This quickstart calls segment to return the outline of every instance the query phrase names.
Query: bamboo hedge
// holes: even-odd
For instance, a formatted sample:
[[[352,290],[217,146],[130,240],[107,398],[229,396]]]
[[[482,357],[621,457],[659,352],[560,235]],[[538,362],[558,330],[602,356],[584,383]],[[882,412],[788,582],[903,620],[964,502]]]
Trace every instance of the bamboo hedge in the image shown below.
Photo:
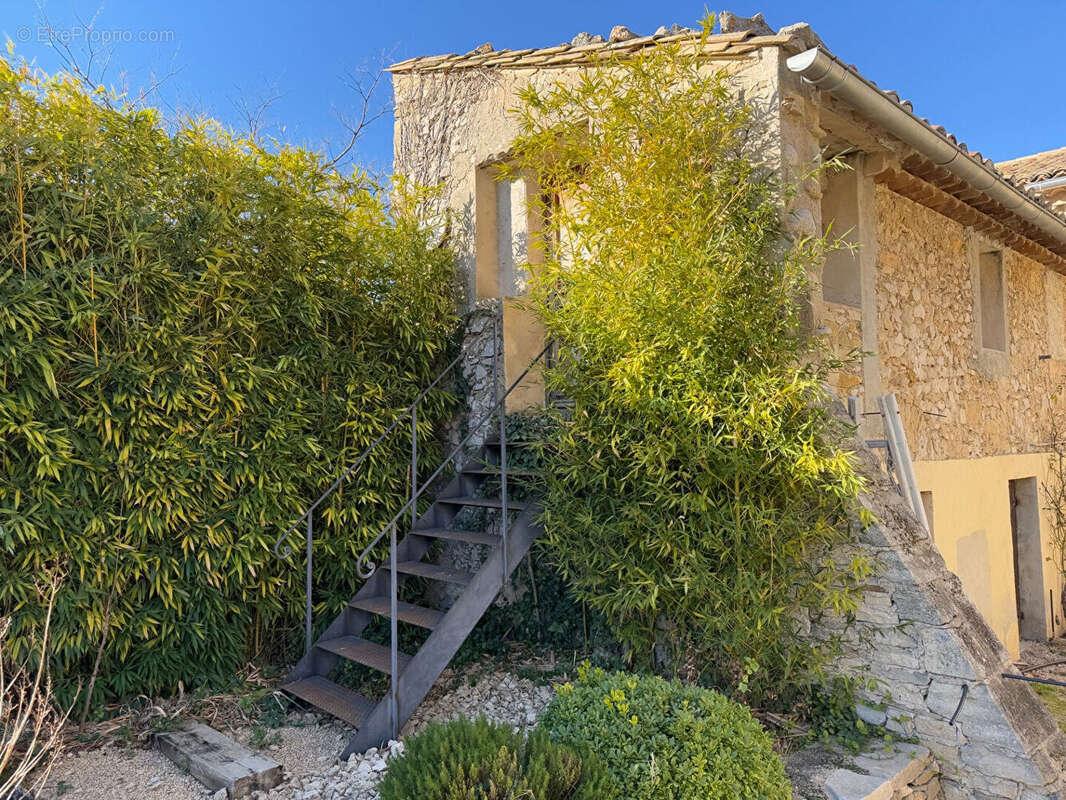
[[[341,175],[312,151],[279,145],[268,149],[201,119],[166,126],[157,112],[123,107],[119,98],[0,60],[0,616],[14,616],[6,644],[15,659],[28,658],[44,611],[37,599],[41,576],[59,571],[66,577],[53,614],[54,670],[68,695],[94,681],[94,701],[229,680],[248,659],[280,656],[302,628],[302,549],[281,563],[271,553],[273,541],[439,370],[456,323],[451,258],[408,200],[391,200],[363,174]],[[400,435],[377,453],[316,520],[316,612],[330,617],[353,591],[355,554],[406,496],[407,441]],[[420,418],[427,442],[454,407],[449,395],[430,396]]]

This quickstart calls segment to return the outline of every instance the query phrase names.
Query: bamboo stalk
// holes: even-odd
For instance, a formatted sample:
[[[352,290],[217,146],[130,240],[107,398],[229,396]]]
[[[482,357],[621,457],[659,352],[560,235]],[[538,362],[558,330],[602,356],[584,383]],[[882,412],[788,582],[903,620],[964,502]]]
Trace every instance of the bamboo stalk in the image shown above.
[[[114,586],[109,594],[105,609],[102,632],[89,682],[86,689],[80,723],[84,725],[87,719],[96,680],[98,676],[104,650],[109,637],[110,623],[113,602],[115,594]]]
[[[16,198],[18,209],[19,227],[21,243],[21,263],[24,281],[28,275],[27,238],[25,227],[24,212],[24,195],[21,164],[21,146],[19,140],[19,133],[18,122],[16,121],[15,163],[16,167]]]

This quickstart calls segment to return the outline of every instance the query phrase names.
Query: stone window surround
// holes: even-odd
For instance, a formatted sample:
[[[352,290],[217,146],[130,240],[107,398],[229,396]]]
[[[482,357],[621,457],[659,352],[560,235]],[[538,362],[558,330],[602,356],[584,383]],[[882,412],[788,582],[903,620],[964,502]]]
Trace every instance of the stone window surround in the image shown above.
[[[499,169],[509,161],[509,155],[498,155],[475,166],[474,219],[475,286],[477,299],[482,300],[520,295],[527,278],[519,274],[517,263],[505,277],[501,268],[500,250],[500,228],[498,216],[498,194],[500,183],[497,176]],[[523,175],[525,190],[524,236],[528,263],[535,264],[541,261],[540,247],[533,246],[543,228],[543,222],[534,210],[539,190],[537,182],[528,175]],[[510,211],[513,219],[515,212],[512,204]]]
[[[1004,256],[1006,251],[1001,245],[971,229],[967,229],[965,235],[966,258],[970,268],[971,292],[973,301],[972,354],[973,367],[986,378],[993,379],[1005,377],[1010,373],[1011,334],[1008,301],[1009,289],[1007,260]],[[987,348],[982,345],[982,313],[980,283],[981,255],[990,252],[999,252],[1001,257],[1002,305],[1001,312],[1004,323],[1004,346],[1002,350]]]
[[[1049,269],[1044,271],[1045,295],[1045,301],[1047,308],[1048,347],[1047,354],[1053,359],[1059,360],[1066,359],[1066,319],[1064,319],[1064,307],[1066,307],[1066,276]]]

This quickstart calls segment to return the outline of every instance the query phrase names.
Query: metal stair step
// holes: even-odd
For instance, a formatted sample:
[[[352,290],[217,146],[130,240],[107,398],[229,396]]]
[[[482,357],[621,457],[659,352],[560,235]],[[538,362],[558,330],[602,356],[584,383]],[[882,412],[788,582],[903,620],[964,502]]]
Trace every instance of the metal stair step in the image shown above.
[[[281,685],[282,690],[358,728],[375,707],[374,703],[358,694],[321,676],[312,676]]]
[[[493,477],[502,475],[500,468],[494,465],[465,468],[461,470],[462,474],[467,475],[473,475]],[[542,474],[538,471],[508,468],[507,473],[508,477],[536,477]]]
[[[438,528],[428,528],[426,529],[413,529],[410,534],[419,536],[465,542],[489,546],[495,546],[499,544],[500,539],[498,535],[479,531],[457,530]]]
[[[418,561],[407,561],[397,563],[397,570],[402,573],[414,575],[440,581],[464,584],[473,579],[474,575],[468,572],[452,569],[429,563]]]
[[[348,635],[318,642],[314,645],[319,648],[387,674],[391,674],[390,647],[373,643],[357,636]],[[411,656],[401,652],[398,659],[401,672],[410,660]]]
[[[397,607],[397,618],[402,621],[432,630],[437,626],[445,614],[441,611],[404,602],[398,600]],[[388,618],[391,614],[391,604],[388,595],[354,600],[349,604],[355,608]]]
[[[465,497],[438,498],[436,502],[444,504],[466,506],[492,508],[502,508],[503,503],[501,498],[488,498],[470,497]],[[508,500],[507,507],[509,511],[520,511],[526,508],[526,503]]]

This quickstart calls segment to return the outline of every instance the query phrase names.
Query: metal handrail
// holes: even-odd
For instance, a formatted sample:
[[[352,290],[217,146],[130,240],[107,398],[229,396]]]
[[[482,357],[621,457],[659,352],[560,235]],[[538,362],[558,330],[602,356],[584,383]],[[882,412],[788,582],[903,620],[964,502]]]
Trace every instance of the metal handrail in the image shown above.
[[[496,410],[546,353],[549,346],[544,348],[529,364],[521,374],[499,398],[483,417],[479,419],[434,472],[418,489],[418,494],[442,473],[474,435],[491,417]],[[362,579],[367,579],[373,575],[378,566],[370,562],[369,569],[365,573],[362,569],[362,564],[368,557],[370,552],[381,540],[388,531],[389,526],[397,522],[404,513],[415,504],[420,497],[414,495],[399,511],[364,550],[357,561],[357,573]]]
[[[305,652],[309,652],[312,644],[312,635],[313,513],[328,497],[332,495],[402,421],[410,415],[412,422],[412,469],[417,467],[417,408],[421,401],[456,367],[463,357],[460,352],[415,399],[360,455],[276,540],[272,549],[275,556],[281,559],[288,559],[294,550],[291,546],[282,544],[301,522],[305,522],[306,573],[305,578]],[[417,479],[416,473],[412,472],[412,490]]]
[[[333,483],[328,489],[324,491],[286,531],[277,538],[273,548],[274,553],[278,558],[287,559],[291,554],[293,548],[286,546],[284,552],[279,552],[279,548],[283,540],[330,495],[344,482],[398,425],[404,418],[413,413],[420,402],[459,362],[463,358],[462,353],[450,362],[441,372],[416,398],[404,411],[399,414],[384,432],[377,437],[345,471]]]
[[[457,457],[475,434],[488,422],[514,390],[551,348],[549,343],[533,358],[514,382],[501,393],[502,351],[502,304],[499,313],[494,317],[493,334],[493,374],[497,399],[484,415],[472,425],[458,443],[426,480],[418,481],[418,405],[463,358],[462,354],[456,357],[414,400],[275,541],[273,551],[278,558],[287,559],[294,549],[283,543],[301,523],[305,523],[306,572],[305,619],[306,654],[310,652],[313,644],[313,615],[312,592],[313,558],[313,515],[315,510],[344,483],[378,446],[408,417],[411,422],[410,497],[360,554],[356,562],[356,572],[364,581],[374,575],[379,565],[368,561],[371,552],[388,533],[390,537],[390,654],[391,676],[389,707],[393,738],[398,734],[398,644],[397,621],[398,599],[397,553],[399,520],[410,510],[412,530],[417,521],[419,501],[423,493]],[[502,411],[499,415],[500,430],[502,583],[507,580],[508,535],[506,416]]]
[[[390,722],[392,738],[396,738],[399,731],[398,700],[398,680],[399,676],[397,620],[398,602],[397,559],[397,529],[399,521],[410,508],[412,515],[412,522],[416,521],[418,502],[422,493],[460,453],[469,441],[504,403],[506,399],[551,347],[549,342],[533,359],[513,383],[501,394],[493,405],[470,429],[431,475],[417,487],[413,480],[411,497],[363,551],[356,562],[357,575],[367,580],[376,572],[378,565],[370,562],[366,571],[362,568],[371,552],[386,534],[390,534],[390,677],[389,704]],[[506,439],[505,414],[501,410],[500,419],[502,483],[501,496],[501,537],[502,585],[506,584],[508,556],[506,486]],[[498,320],[494,331],[498,334],[501,326]],[[494,351],[494,366],[499,363]],[[494,346],[499,349],[499,338]]]
[[[369,569],[365,571],[364,564],[370,556],[371,550],[389,533],[389,722],[392,738],[398,738],[400,731],[400,638],[397,632],[397,614],[400,601],[397,574],[397,529],[401,518],[409,509],[411,513],[411,525],[413,529],[418,516],[418,502],[426,486],[430,486],[463,449],[475,433],[500,409],[500,457],[501,475],[500,540],[502,570],[501,587],[505,585],[507,578],[507,505],[506,472],[507,444],[506,415],[500,407],[550,347],[550,342],[536,356],[482,417],[470,427],[466,434],[432,473],[419,485],[411,481],[411,496],[359,556],[354,567],[360,578],[370,578],[377,570],[377,564],[368,562]],[[499,355],[502,320],[496,319],[494,326],[494,351],[491,356],[495,382],[499,388],[499,372],[502,365]]]

